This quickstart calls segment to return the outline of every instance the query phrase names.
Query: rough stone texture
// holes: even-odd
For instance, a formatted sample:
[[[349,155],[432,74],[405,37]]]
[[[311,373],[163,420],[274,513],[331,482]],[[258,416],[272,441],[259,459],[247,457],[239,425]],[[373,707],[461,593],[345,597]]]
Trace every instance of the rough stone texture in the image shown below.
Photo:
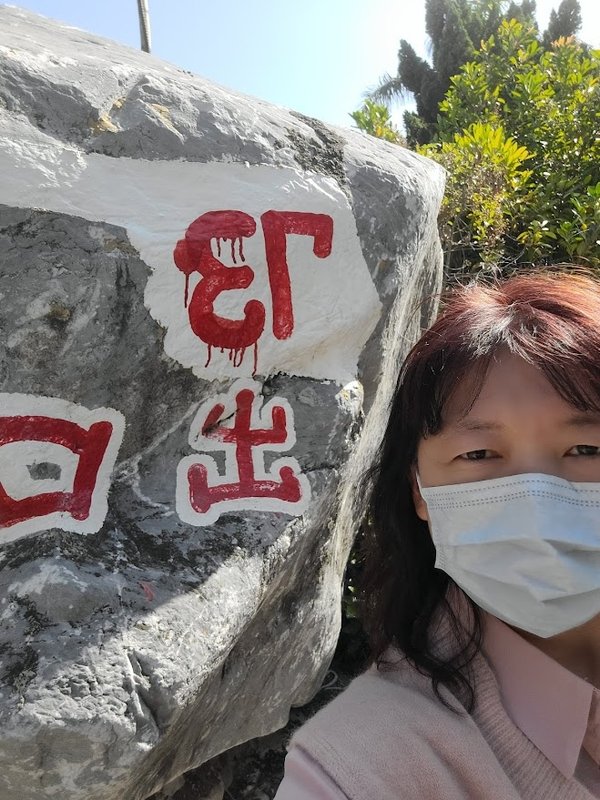
[[[213,759],[237,745],[285,726],[291,706],[307,703],[323,681],[338,637],[341,579],[351,542],[351,498],[342,492],[342,514],[334,525],[340,478],[364,421],[358,393],[340,391],[340,385],[284,374],[260,376],[263,396],[287,398],[295,414],[297,441],[293,453],[310,483],[313,501],[303,517],[257,511],[229,513],[205,528],[183,524],[174,512],[174,467],[188,452],[189,425],[200,403],[230,385],[201,380],[164,353],[163,330],[144,305],[144,291],[150,272],[122,226],[45,209],[42,200],[18,208],[0,191],[0,391],[62,398],[90,409],[106,406],[122,412],[128,423],[112,479],[108,513],[100,532],[84,536],[54,528],[4,545],[0,560],[0,800],[141,800],[177,784],[180,775],[211,760],[204,785],[218,797]],[[384,310],[361,354],[356,378],[363,384],[367,423],[348,472],[359,470],[374,447],[401,356],[432,309],[442,270],[435,222],[443,186],[441,169],[414,154],[350,130],[335,130],[313,120],[228,91],[149,56],[13,8],[0,7],[0,133],[10,139],[52,140],[84,154],[97,153],[115,158],[263,164],[333,177],[350,201],[363,255]],[[52,478],[52,464],[32,465],[32,478]]]
[[[321,687],[311,702],[304,706],[291,709],[288,723],[285,728],[263,737],[249,741],[219,756],[195,770],[191,770],[175,782],[148,800],[273,800],[284,775],[285,758],[288,744],[295,731],[319,710],[347,687],[350,682],[364,667],[364,658],[358,664],[353,660],[348,661],[347,655],[339,645],[334,659]],[[353,672],[347,671],[349,666]]]

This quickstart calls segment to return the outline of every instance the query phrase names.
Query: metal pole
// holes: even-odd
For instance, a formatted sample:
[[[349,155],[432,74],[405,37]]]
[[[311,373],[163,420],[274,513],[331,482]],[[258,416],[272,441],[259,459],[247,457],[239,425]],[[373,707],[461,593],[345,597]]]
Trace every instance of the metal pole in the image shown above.
[[[149,17],[148,0],[137,0],[141,42],[141,49],[145,52],[150,53],[151,41],[150,22]]]

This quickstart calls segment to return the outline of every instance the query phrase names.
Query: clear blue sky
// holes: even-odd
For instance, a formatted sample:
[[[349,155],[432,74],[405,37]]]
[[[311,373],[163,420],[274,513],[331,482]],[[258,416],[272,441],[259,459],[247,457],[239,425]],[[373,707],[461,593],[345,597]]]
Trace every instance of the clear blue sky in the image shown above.
[[[424,30],[424,2],[417,0],[216,0],[149,0],[153,54],[228,87],[339,125],[352,125],[348,113],[361,105],[363,93],[385,72],[396,73],[398,41],[405,37],[422,55],[426,55],[426,38]],[[139,47],[139,32],[136,0],[23,0],[14,4],[132,46]],[[600,48],[600,0],[580,0],[584,24],[580,37]],[[537,0],[539,23],[545,27],[551,9],[558,6],[559,0]]]

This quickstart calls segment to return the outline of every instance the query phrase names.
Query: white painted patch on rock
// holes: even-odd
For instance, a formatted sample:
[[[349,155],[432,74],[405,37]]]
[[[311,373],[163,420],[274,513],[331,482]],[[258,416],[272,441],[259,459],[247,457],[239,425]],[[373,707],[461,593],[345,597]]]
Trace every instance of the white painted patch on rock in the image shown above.
[[[113,158],[97,154],[86,154],[25,127],[21,133],[11,121],[11,133],[0,139],[0,202],[21,207],[41,208],[122,226],[145,262],[154,270],[146,287],[145,302],[153,317],[167,330],[164,344],[167,354],[202,378],[240,377],[278,372],[345,383],[356,377],[358,357],[381,315],[381,304],[363,257],[353,214],[346,196],[333,178],[270,166]]]

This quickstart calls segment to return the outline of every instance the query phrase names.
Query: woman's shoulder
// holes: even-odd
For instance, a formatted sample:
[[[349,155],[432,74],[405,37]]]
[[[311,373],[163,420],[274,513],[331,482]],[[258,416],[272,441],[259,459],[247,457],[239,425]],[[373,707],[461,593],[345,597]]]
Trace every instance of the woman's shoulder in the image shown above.
[[[486,797],[485,786],[481,779],[487,772],[485,765],[491,759],[497,764],[473,719],[448,690],[440,690],[450,708],[442,703],[432,689],[430,679],[422,675],[408,663],[398,658],[395,663],[381,670],[373,667],[358,677],[341,693],[296,732],[290,743],[290,750],[300,747],[349,798],[397,798],[399,786],[404,790],[402,796],[418,798],[438,796],[441,788],[445,798]]]
[[[382,742],[387,732],[393,731],[396,741],[405,737],[411,739],[422,730],[430,731],[432,725],[455,729],[464,725],[469,716],[457,700],[442,688],[442,693],[452,710],[443,704],[433,691],[430,679],[420,674],[398,654],[386,657],[386,663],[378,668],[373,666],[352,681],[346,689],[308,721],[295,735],[292,740],[294,744],[327,736],[348,743],[357,740],[359,746],[364,750],[366,740]]]

